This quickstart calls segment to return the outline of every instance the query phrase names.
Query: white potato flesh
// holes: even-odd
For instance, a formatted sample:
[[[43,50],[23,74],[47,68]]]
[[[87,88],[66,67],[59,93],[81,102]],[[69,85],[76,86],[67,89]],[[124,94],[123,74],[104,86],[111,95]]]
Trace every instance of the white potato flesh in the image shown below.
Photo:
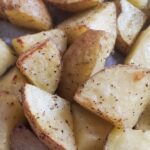
[[[133,45],[131,49],[131,51],[127,57],[125,61],[125,64],[131,64],[142,67],[149,68],[150,68],[150,26],[144,31],[143,31],[139,37]]]
[[[150,130],[150,104],[148,104],[145,109],[141,116],[140,117],[136,126],[136,129],[143,130]]]
[[[1,0],[3,5],[3,10],[6,18],[12,23],[18,26],[25,27],[31,29],[39,30],[39,31],[51,29],[53,25],[51,16],[49,14],[43,1],[41,0],[5,0]]]
[[[0,91],[0,150],[10,150],[10,138],[13,128],[17,125],[24,122],[25,120],[25,119],[22,107],[21,106],[18,99],[17,100],[16,96],[9,94],[8,92]]]
[[[114,129],[110,134],[106,143],[105,150],[149,150],[150,146],[150,131],[145,131],[145,132],[141,130],[136,130],[128,129],[122,130],[118,129]]]
[[[6,45],[5,42],[0,39],[0,76],[4,74],[8,68],[14,65],[16,61],[16,57],[13,53],[13,51],[9,48],[10,47]]]
[[[103,148],[105,144],[106,139],[108,135],[112,129],[112,125],[104,120],[100,118],[76,104],[73,104],[72,109],[73,113],[74,127],[75,134],[78,150],[103,150]]]
[[[21,95],[21,91],[23,87],[25,84],[25,83],[29,82],[27,80],[16,67],[14,67],[1,78],[0,79],[0,90],[4,90],[5,92],[5,90],[14,95],[18,97],[17,98],[21,101],[20,102],[22,101]]]
[[[23,75],[29,79],[31,83],[32,83],[40,88],[41,88],[51,93],[54,93],[57,88],[59,81],[60,78],[62,65],[61,64],[61,58],[59,50],[56,47],[51,41],[47,40],[44,41],[28,51],[19,56],[19,58],[17,61],[17,66]]]
[[[35,44],[44,40],[48,39],[53,43],[54,43],[59,51],[63,54],[67,47],[67,38],[65,32],[59,29],[53,29],[55,30],[51,30],[38,33],[35,34],[31,34],[15,38],[16,39],[13,39],[12,43],[14,48],[18,54],[20,54],[32,48]]]
[[[70,104],[69,102],[55,95],[52,95],[38,88],[31,85],[27,84],[24,89],[23,94],[23,106],[25,114],[29,122],[36,134],[50,149],[61,150],[76,150],[75,141],[73,133],[73,122],[71,113]]]
[[[150,70],[145,69],[136,67],[134,66],[118,65],[111,68],[105,69],[99,72],[89,79],[84,85],[79,88],[74,97],[77,102],[87,109],[88,109],[97,115],[113,123],[115,126],[123,128],[130,128],[134,127],[138,120],[141,114],[144,110],[149,101],[150,93]]]
[[[150,0],[127,0],[135,6],[142,10],[147,9],[148,1]]]
[[[117,21],[118,34],[117,41],[117,46],[120,51],[125,54],[127,54],[129,51],[131,46],[136,38],[140,32],[142,28],[145,23],[147,18],[145,14],[140,10],[134,6],[126,0],[120,0],[121,13],[120,13],[118,18]]]

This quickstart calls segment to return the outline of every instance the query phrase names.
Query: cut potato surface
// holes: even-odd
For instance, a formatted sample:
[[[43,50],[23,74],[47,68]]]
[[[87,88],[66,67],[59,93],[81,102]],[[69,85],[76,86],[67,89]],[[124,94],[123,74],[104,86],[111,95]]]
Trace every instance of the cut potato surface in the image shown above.
[[[84,107],[88,109],[96,114],[101,117],[113,123],[116,127],[130,128],[134,127],[138,120],[138,119],[146,106],[148,104],[150,96],[150,70],[140,68],[132,66],[120,65],[100,71],[92,77],[81,87],[77,91],[75,96],[75,100]]]
[[[144,31],[143,31],[137,40],[133,45],[131,49],[131,51],[127,57],[125,61],[125,64],[131,64],[136,65],[141,67],[150,68],[150,26]]]
[[[141,30],[146,21],[146,15],[140,10],[134,6],[126,0],[120,0],[119,9],[121,6],[121,12],[117,20],[118,33],[117,42],[117,46],[120,51],[124,54],[128,54],[129,51],[131,46],[139,33],[140,33]]]
[[[5,42],[0,39],[0,76],[4,74],[8,68],[14,65],[16,61],[16,56],[14,56],[13,52],[5,43]]]
[[[11,146],[12,150],[51,150],[45,146],[30,130],[23,125],[20,125],[16,127],[13,131],[11,137]]]
[[[36,44],[39,42],[43,41],[44,40],[48,39],[53,43],[54,43],[59,51],[63,54],[67,47],[67,39],[66,35],[63,30],[57,29],[53,29],[55,30],[51,30],[47,31],[34,34],[31,34],[23,36],[13,39],[12,43],[14,48],[18,54],[20,54],[30,49]]]
[[[138,8],[142,10],[147,9],[148,1],[150,0],[128,0],[128,1]]]
[[[61,78],[58,90],[59,95],[60,95],[68,100],[72,100],[75,93],[78,87],[83,83],[91,76],[100,70],[104,68],[105,63],[106,59],[110,54],[113,50],[114,46],[114,39],[112,35],[103,31],[88,30],[88,31],[82,34],[81,37],[72,44],[63,57],[63,69]]]
[[[9,94],[8,92],[0,91],[0,150],[10,150],[10,136],[14,127],[20,123],[24,122],[25,120],[24,114],[21,106],[18,99],[13,95]]]
[[[150,105],[149,103],[140,117],[138,122],[136,126],[136,129],[145,130],[150,130]]]
[[[42,0],[6,0],[1,0],[3,5],[3,10],[6,17],[10,22],[14,24],[19,26],[28,28],[32,29],[41,30],[47,30],[51,28],[52,26],[52,20],[48,13],[48,12]]]
[[[35,85],[51,93],[54,93],[56,89],[59,82],[60,77],[61,73],[61,59],[59,50],[57,49],[55,45],[48,40],[46,40],[38,45],[26,52],[21,55],[20,56],[17,62],[17,66],[22,73]]]
[[[72,116],[70,110],[70,103],[63,99],[55,95],[52,95],[46,92],[41,90],[38,88],[31,85],[26,85],[23,92],[23,106],[25,114],[30,124],[37,135],[49,148],[56,150],[76,150],[75,141],[73,133],[73,125]]]
[[[116,8],[114,3],[112,2],[109,2],[105,3],[101,4],[103,5],[98,5],[98,6],[94,8],[81,13],[70,18],[59,25],[57,27],[63,30],[67,33],[68,41],[70,44],[82,34],[89,29],[98,30],[102,30],[112,34],[114,37],[114,44],[116,40],[117,31],[116,30]]]
[[[25,83],[29,82],[27,80],[20,72],[15,66],[14,68],[13,68],[6,74],[1,78],[0,79],[0,90],[4,90],[5,92],[5,90],[14,95],[18,97],[17,98],[21,101],[20,102],[22,101],[21,96],[21,91],[23,86],[24,88]]]
[[[76,104],[73,104],[72,108],[74,121],[74,126],[75,134],[78,150],[103,150],[104,145],[107,137],[112,128],[112,125],[105,121],[99,118],[95,115]]]
[[[114,129],[110,134],[106,143],[105,150],[149,150],[150,146],[150,131],[147,131],[143,132],[142,130],[138,130],[126,129],[124,130]]]
[[[58,7],[66,11],[73,12],[83,11],[84,10],[95,6],[98,5],[98,4],[103,2],[103,0],[47,0],[52,4],[53,4]]]

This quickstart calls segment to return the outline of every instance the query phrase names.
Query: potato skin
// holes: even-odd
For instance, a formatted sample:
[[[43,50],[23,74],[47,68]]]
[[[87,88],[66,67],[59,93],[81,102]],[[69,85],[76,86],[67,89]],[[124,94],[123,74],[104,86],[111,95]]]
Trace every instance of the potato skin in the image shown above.
[[[96,73],[100,70],[104,68],[106,58],[108,57],[113,50],[114,46],[113,40],[114,40],[113,36],[107,32],[101,31],[92,30],[88,30],[88,31],[82,34],[69,48],[66,52],[63,57],[63,67],[62,74],[60,82],[58,89],[58,93],[63,97],[68,100],[73,100],[73,97],[78,87],[82,84],[91,76]]]
[[[77,12],[85,10],[95,6],[98,4],[103,2],[103,0],[74,0],[76,1],[72,0],[48,0],[50,3],[58,7],[63,10],[70,12]]]

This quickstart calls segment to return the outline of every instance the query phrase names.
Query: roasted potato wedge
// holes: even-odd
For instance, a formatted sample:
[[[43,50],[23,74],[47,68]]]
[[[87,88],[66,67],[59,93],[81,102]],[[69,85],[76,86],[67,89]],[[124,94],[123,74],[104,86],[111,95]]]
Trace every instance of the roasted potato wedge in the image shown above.
[[[139,37],[133,45],[130,52],[125,61],[125,64],[132,64],[143,67],[150,68],[150,26],[144,31],[143,31]]]
[[[13,39],[12,43],[14,48],[18,54],[20,54],[30,49],[36,44],[39,42],[40,42],[49,38],[50,41],[54,43],[59,51],[63,54],[67,47],[67,39],[66,35],[63,30],[58,29],[54,29],[54,30],[47,31],[34,34],[31,34],[23,36]]]
[[[52,42],[48,39],[41,43],[36,45],[28,51],[22,54],[17,61],[17,66],[22,73],[35,85],[51,93],[54,93],[58,85],[61,73],[61,59],[59,50],[57,49],[55,44],[51,43]]]
[[[11,137],[11,149],[14,150],[51,150],[45,146],[30,130],[23,125],[20,125],[16,127],[13,131]]]
[[[25,119],[22,107],[21,106],[18,99],[17,100],[16,96],[9,94],[8,92],[0,91],[0,149],[3,150],[10,150],[10,136],[13,129],[17,124],[22,123],[26,120]]]
[[[145,130],[150,130],[150,103],[149,103],[140,117],[138,122],[136,126],[136,129]]]
[[[95,115],[94,115],[90,112],[84,109],[78,105],[77,104],[73,104],[72,108],[74,124],[74,128],[76,140],[77,145],[78,149],[79,150],[103,150],[104,144],[109,133],[112,129],[112,125],[105,121],[99,118]]]
[[[8,68],[14,65],[16,61],[16,57],[13,53],[13,52],[5,43],[5,42],[0,39],[0,76],[4,74],[7,70]]]
[[[141,114],[144,110],[149,101],[150,93],[150,70],[145,69],[136,67],[134,66],[119,65],[106,69],[105,69],[96,74],[87,81],[84,85],[80,87],[76,93],[75,97],[74,97],[76,101],[77,102],[87,109],[88,109],[97,115],[113,123],[115,126],[123,128],[130,128],[134,127],[138,120]]]
[[[130,48],[137,36],[140,32],[142,28],[146,21],[146,15],[140,10],[134,6],[126,0],[120,0],[118,4],[117,2],[119,8],[118,9],[120,8],[121,10],[117,19],[117,24],[118,32],[117,41],[116,45],[119,51],[123,53],[125,55],[127,55],[130,49]]]
[[[105,150],[149,150],[150,144],[150,131],[147,131],[143,132],[142,130],[136,130],[128,129],[122,130],[118,129],[114,129],[110,134],[106,143]]]
[[[72,116],[70,110],[70,103],[67,101],[55,95],[52,95],[46,92],[41,90],[38,88],[31,85],[26,85],[23,92],[23,106],[25,114],[30,124],[37,135],[50,149],[59,150],[76,150],[75,141],[73,133],[73,123]]]
[[[16,96],[17,96],[17,97],[20,101],[20,102],[22,101],[21,96],[21,91],[25,84],[25,83],[29,82],[27,80],[20,72],[15,66],[14,68],[13,68],[6,74],[1,78],[0,79],[0,90],[8,91],[10,93]]]
[[[58,7],[59,8],[63,9],[63,10],[71,12],[75,12],[82,11],[95,6],[98,5],[98,4],[103,2],[103,0],[48,0],[50,3]]]
[[[88,30],[88,31],[82,34],[79,38],[79,39],[74,42],[70,47],[65,54],[63,58],[63,69],[61,78],[58,90],[59,95],[60,95],[68,100],[73,100],[73,97],[78,87],[83,83],[91,76],[100,70],[104,68],[105,63],[106,59],[110,54],[113,50],[114,46],[114,37],[110,34],[103,31]]]
[[[147,9],[148,3],[149,0],[128,0],[128,1],[138,8],[142,10],[143,10]]]
[[[98,5],[98,6],[92,9],[86,11],[74,16],[60,24],[58,27],[59,28],[63,30],[67,33],[68,41],[70,44],[82,34],[89,29],[98,30],[102,30],[112,34],[114,37],[114,44],[116,40],[117,31],[116,30],[116,8],[114,3],[112,2],[108,2],[106,3],[101,4],[103,5]]]
[[[52,20],[48,13],[48,12],[45,6],[43,1],[41,0],[5,0],[1,0],[1,2],[3,6],[1,11],[4,11],[4,13],[7,19],[12,23],[19,26],[28,28],[32,29],[41,30],[47,30],[51,28],[52,28]]]

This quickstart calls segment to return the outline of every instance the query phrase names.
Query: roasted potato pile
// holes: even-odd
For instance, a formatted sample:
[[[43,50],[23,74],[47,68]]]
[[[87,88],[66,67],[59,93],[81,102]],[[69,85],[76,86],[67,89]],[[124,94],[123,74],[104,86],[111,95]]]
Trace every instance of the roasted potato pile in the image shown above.
[[[49,0],[45,1],[39,0],[0,0],[0,24],[8,19],[8,24],[16,30],[25,31],[14,36],[7,34],[6,37],[0,35],[0,150],[150,150],[150,22],[149,20],[150,4],[149,0],[112,0],[108,1],[102,0]],[[57,23],[57,19],[63,20]],[[25,30],[19,27],[29,28]],[[14,25],[20,26],[14,28]],[[122,61],[118,62],[119,58]]]

